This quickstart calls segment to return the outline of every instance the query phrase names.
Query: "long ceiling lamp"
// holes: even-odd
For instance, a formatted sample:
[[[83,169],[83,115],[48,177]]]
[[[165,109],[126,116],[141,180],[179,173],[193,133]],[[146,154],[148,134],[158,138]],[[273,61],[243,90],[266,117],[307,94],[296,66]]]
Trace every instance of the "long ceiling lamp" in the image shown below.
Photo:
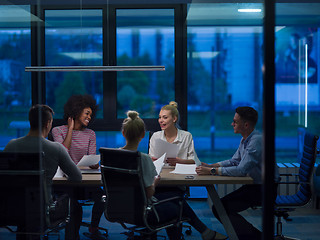
[[[165,66],[28,66],[30,67],[25,67],[25,71],[28,72],[70,72],[91,71],[165,71]]]

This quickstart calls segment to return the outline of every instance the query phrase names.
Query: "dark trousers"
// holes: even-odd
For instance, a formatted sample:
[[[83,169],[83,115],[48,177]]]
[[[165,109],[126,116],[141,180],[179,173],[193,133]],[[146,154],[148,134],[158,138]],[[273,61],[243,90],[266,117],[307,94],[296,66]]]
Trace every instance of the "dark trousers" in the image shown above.
[[[80,238],[79,232],[82,219],[82,215],[83,213],[81,204],[75,199],[73,198],[71,199],[70,214],[70,220],[65,229],[65,239],[75,240],[79,240]]]
[[[251,224],[243,217],[238,213],[254,206],[262,206],[262,186],[259,184],[253,184],[251,185],[245,185],[234,191],[228,194],[221,199],[222,203],[239,239],[240,240],[261,240],[261,232]],[[214,205],[213,205],[212,209],[213,213],[217,219],[221,222]]]
[[[159,220],[159,222],[157,222],[156,218],[157,217],[152,214],[150,217],[149,221],[156,224],[159,223],[164,223],[176,218],[179,216],[180,207],[178,201],[170,201],[165,203],[164,203],[157,206],[156,209],[158,214]],[[170,240],[176,240],[181,239],[182,233],[182,228],[177,226],[173,226],[173,227],[166,228],[167,235]],[[163,200],[172,197],[172,194],[167,192],[163,192],[159,193],[156,193],[154,196],[159,200]],[[156,234],[154,234],[154,236],[150,239],[156,239]]]
[[[105,204],[102,200],[102,196],[104,195],[104,191],[99,187],[95,192],[92,198],[94,202],[94,204],[92,208],[91,225],[92,228],[97,228],[99,225],[100,220],[102,215],[104,211]]]
[[[61,223],[65,222],[68,215],[69,201],[69,196],[65,194],[60,196],[51,203],[50,210],[49,214],[42,218],[40,212],[38,212],[35,214],[29,214],[27,219],[25,223],[18,226],[17,231],[20,232],[24,232],[27,234],[17,234],[16,239],[19,240],[39,240],[43,238],[40,235],[41,233],[44,234],[46,230],[50,230]],[[47,225],[47,221],[46,217],[49,217],[49,225]]]
[[[195,228],[198,232],[202,233],[206,230],[207,226],[202,222],[194,212],[185,199],[183,199],[182,214],[182,218],[186,218],[189,219],[188,222],[191,226]],[[169,189],[162,189],[156,191],[155,196],[157,199],[161,200],[169,198],[176,196],[181,196],[182,198],[184,194],[185,193],[179,190],[175,191],[174,189],[171,189],[171,191],[165,191]],[[181,226],[178,228],[174,227],[165,229],[167,230],[168,237],[171,239],[179,239],[181,238],[182,230]],[[176,203],[175,210],[172,210],[164,208],[164,210],[162,214],[165,216],[170,216],[173,212],[177,216],[180,207],[177,201]]]
[[[81,187],[77,188],[73,187],[74,188],[68,189],[63,190],[68,192],[71,197],[71,208],[70,221],[67,225],[65,231],[65,239],[72,240],[79,240],[80,238],[79,232],[82,220],[82,213],[83,215],[82,204],[77,200],[91,199],[95,202],[92,208],[91,223],[91,227],[98,227],[99,225],[100,219],[104,211],[104,202],[100,201],[104,193],[102,189],[99,187],[85,188],[85,189]]]

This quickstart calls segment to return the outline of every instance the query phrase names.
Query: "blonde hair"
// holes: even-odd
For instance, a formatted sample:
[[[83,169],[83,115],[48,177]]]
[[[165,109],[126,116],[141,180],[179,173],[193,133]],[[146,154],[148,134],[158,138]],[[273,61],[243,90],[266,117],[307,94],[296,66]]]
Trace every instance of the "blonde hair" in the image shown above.
[[[127,118],[123,121],[122,126],[122,130],[124,135],[127,140],[132,141],[133,141],[141,137],[142,137],[145,132],[145,125],[143,120],[139,117],[139,113],[135,111],[130,110],[125,114],[127,114]]]
[[[171,101],[169,104],[162,107],[161,110],[170,110],[171,112],[172,117],[177,117],[176,126],[178,126],[179,118],[178,103],[174,101]]]

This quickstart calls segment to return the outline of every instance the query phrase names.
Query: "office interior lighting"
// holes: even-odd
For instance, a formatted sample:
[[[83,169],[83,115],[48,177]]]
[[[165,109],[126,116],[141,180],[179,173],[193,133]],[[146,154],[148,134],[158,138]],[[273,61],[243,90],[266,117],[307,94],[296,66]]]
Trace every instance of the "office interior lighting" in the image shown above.
[[[308,126],[308,44],[305,44],[305,128],[309,127]]]
[[[238,12],[255,13],[260,13],[261,11],[261,9],[238,9]]]
[[[87,71],[85,72],[92,71],[143,71],[165,71],[165,66],[28,66],[30,67],[25,67],[25,71],[28,72],[74,72]]]

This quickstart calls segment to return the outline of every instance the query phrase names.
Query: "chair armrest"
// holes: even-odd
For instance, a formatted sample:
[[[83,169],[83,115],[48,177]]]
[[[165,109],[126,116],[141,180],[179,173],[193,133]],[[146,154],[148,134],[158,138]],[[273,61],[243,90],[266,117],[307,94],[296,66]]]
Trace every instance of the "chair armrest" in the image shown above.
[[[299,176],[299,174],[292,173],[286,174],[283,173],[278,175],[283,176]]]
[[[282,182],[278,182],[278,184],[296,184],[297,185],[302,184],[306,184],[310,185],[310,182],[302,182],[296,181],[290,182],[292,181],[284,182],[286,181]]]
[[[297,185],[301,183],[297,182],[291,182],[287,181],[289,182],[278,182],[278,184],[296,184]]]
[[[166,199],[160,200],[156,201],[158,202],[153,202],[152,205],[155,206],[169,201],[178,200],[182,201],[183,199],[183,198],[179,196],[174,196],[176,197],[171,197]]]
[[[107,196],[106,195],[102,195],[101,200],[101,202],[106,203],[107,201]]]
[[[182,216],[183,206],[183,202],[184,198],[181,196],[175,196],[165,199],[156,201],[158,202],[153,202],[148,205],[147,207],[147,211],[153,211],[158,221],[160,221],[158,213],[156,207],[157,206],[167,202],[174,201],[178,201],[179,205],[180,205],[179,210],[179,216],[176,217],[178,217],[177,220],[178,223],[182,222]],[[146,226],[151,230],[152,230],[152,227],[147,223],[149,222],[145,221]],[[173,225],[176,225],[172,223],[170,223]]]

